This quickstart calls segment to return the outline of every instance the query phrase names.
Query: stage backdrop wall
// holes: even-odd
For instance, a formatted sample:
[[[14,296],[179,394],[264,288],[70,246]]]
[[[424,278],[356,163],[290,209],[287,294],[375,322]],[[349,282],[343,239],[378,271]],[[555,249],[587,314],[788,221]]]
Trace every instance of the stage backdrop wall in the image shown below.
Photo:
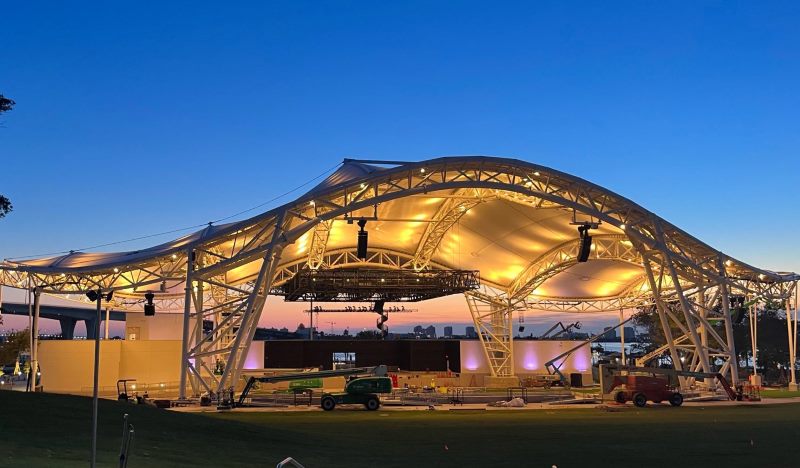
[[[514,340],[514,351],[515,371],[519,376],[548,373],[543,365],[551,359],[576,346],[580,342],[574,341],[536,340]],[[461,354],[461,369],[462,373],[490,374],[489,365],[479,340],[460,341]],[[591,351],[589,345],[580,348],[566,358],[559,360],[561,372],[565,374],[578,373],[591,377]],[[584,377],[584,381],[591,381],[591,378]]]
[[[176,340],[129,341],[125,340],[100,340],[100,361],[99,384],[102,395],[116,395],[116,384],[118,379],[136,379],[137,391],[141,392],[146,388],[151,394],[177,387],[180,362],[181,342]],[[94,340],[48,340],[40,342],[39,349],[40,368],[42,372],[41,382],[46,392],[81,394],[91,394],[93,378]]]

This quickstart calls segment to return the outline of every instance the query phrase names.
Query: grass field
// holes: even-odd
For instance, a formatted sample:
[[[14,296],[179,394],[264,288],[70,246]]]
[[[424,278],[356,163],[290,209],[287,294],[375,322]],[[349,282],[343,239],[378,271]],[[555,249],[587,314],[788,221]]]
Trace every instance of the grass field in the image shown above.
[[[763,389],[760,393],[762,397],[767,398],[793,398],[800,397],[800,391],[790,391],[786,389],[780,389],[776,390],[770,389]]]
[[[129,467],[214,466],[272,466],[290,454],[308,467],[365,466],[425,466],[448,467],[464,466],[595,467],[683,467],[715,465],[729,467],[798,467],[797,441],[800,436],[800,404],[761,406],[656,407],[609,412],[597,409],[471,412],[435,411],[374,412],[339,410],[333,412],[185,414],[101,400],[99,466],[115,466],[124,411],[129,413],[136,428],[136,440]],[[86,466],[90,447],[90,398],[0,391],[3,444],[0,466],[53,467]]]

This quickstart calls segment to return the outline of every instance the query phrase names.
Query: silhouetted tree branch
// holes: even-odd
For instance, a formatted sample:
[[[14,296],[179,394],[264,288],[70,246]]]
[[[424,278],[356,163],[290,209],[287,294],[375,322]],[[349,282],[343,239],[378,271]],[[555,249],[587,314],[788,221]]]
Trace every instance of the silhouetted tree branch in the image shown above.
[[[8,198],[0,194],[0,218],[3,218],[7,214],[13,210],[13,206]],[[14,107],[15,103],[12,99],[6,98],[4,95],[0,94],[0,114],[9,111]]]

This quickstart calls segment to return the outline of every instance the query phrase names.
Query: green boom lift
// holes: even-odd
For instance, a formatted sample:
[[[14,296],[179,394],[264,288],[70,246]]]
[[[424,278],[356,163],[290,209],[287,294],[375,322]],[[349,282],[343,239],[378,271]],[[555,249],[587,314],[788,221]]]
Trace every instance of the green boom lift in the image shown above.
[[[380,400],[378,395],[382,393],[392,393],[392,381],[387,375],[387,368],[384,364],[379,366],[309,372],[259,377],[254,376],[249,378],[240,396],[238,406],[243,406],[250,392],[257,382],[266,383],[288,382],[343,376],[349,379],[346,384],[343,392],[329,393],[323,393],[321,400],[321,408],[327,411],[333,410],[339,404],[363,404],[367,410],[377,410],[380,406]]]

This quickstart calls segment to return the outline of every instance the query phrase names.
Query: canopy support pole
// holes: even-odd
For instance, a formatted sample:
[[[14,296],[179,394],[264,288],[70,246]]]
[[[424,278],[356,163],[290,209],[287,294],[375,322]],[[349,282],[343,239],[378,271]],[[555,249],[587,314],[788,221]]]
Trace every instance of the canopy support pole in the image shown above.
[[[181,360],[180,372],[179,395],[180,400],[186,399],[186,388],[188,369],[188,355],[189,333],[190,317],[192,296],[192,275],[194,267],[194,254],[192,250],[187,250],[187,263],[186,270],[184,308]]]

